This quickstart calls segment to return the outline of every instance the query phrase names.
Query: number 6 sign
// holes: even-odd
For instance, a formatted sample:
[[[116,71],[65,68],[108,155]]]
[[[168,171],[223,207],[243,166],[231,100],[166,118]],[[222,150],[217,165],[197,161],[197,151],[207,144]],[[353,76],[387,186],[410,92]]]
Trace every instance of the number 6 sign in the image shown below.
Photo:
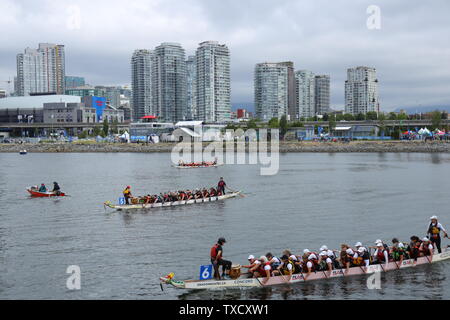
[[[200,267],[200,280],[206,280],[211,279],[213,275],[212,274],[213,266],[211,265],[203,265],[201,266]]]

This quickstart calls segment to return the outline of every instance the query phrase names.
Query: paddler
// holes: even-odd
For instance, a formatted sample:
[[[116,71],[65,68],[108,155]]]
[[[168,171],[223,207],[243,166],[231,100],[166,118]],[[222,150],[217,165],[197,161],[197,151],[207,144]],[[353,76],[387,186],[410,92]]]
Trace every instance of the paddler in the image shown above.
[[[214,277],[216,280],[220,280],[228,276],[233,262],[223,259],[223,251],[222,247],[226,242],[225,238],[221,237],[220,237],[217,242],[211,249],[210,253],[211,263],[213,264],[214,270]],[[220,275],[219,270],[219,266],[222,266],[222,278]]]
[[[385,262],[386,268],[389,262],[389,255],[388,250],[386,250],[382,242],[378,242],[377,244],[377,248],[374,253],[373,259],[373,263],[376,264],[383,264],[384,261],[384,264]]]
[[[448,234],[447,234],[445,229],[444,228],[438,221],[438,217],[437,216],[433,216],[429,218],[431,221],[428,227],[427,234],[430,240],[433,244],[438,250],[439,253],[441,253],[441,241],[440,232],[442,231],[444,234],[444,238],[447,237],[448,239]]]
[[[260,261],[256,259],[254,255],[249,255],[248,260],[249,264],[247,265],[242,266],[243,268],[247,268],[249,273],[250,273],[250,277],[254,276],[254,274],[258,269],[261,263]]]
[[[54,184],[53,188],[52,193],[53,191],[56,195],[60,195],[61,194],[60,189],[60,187],[58,183],[57,182],[53,182],[53,186]]]
[[[307,271],[307,275],[308,277],[310,273],[315,270],[318,264],[318,258],[316,253],[312,252],[308,249],[304,249],[304,253],[302,257],[304,262],[306,266]]]
[[[432,242],[426,237],[425,236],[422,240],[422,242],[419,248],[420,256],[430,256],[432,260],[432,258],[434,251],[434,247]]]
[[[126,204],[129,205],[129,200],[132,196],[131,192],[131,188],[132,187],[128,186],[123,190],[123,195],[125,199]]]
[[[217,190],[219,194],[220,192],[220,195],[224,195],[225,194],[225,190],[226,184],[224,180],[223,181],[223,177],[220,177],[220,181],[219,179]]]
[[[296,269],[294,263],[287,255],[283,255],[280,259],[281,259],[281,263],[277,270],[273,271],[273,276],[280,275],[288,276],[288,278],[286,282],[290,281],[292,276]]]
[[[396,238],[393,238],[392,241],[393,245],[391,249],[390,253],[394,261],[399,262],[399,265],[401,265],[403,261],[406,257],[406,250],[405,245]]]

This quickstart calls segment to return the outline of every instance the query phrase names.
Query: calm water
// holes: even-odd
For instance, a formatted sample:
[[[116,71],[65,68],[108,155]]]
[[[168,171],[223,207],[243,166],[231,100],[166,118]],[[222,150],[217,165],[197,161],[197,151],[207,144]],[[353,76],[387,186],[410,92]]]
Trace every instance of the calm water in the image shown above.
[[[394,235],[405,242],[411,234],[424,235],[429,216],[436,213],[445,227],[450,228],[449,202],[450,178],[450,154],[282,154],[280,172],[274,176],[260,176],[257,165],[230,165],[217,168],[182,170],[170,168],[170,154],[27,154],[0,154],[0,299],[7,299],[305,299],[450,299],[450,262],[444,262],[382,275],[382,290],[368,290],[365,285],[365,276],[259,289],[200,291],[188,291],[168,288],[162,293],[157,277],[174,271],[178,279],[197,278],[199,265],[209,263],[209,250],[219,236],[225,236],[228,241],[224,248],[224,255],[236,263],[244,263],[248,254],[260,255],[270,251],[278,255],[286,247],[297,253],[306,248],[317,250],[323,243],[336,249],[341,242],[372,244],[377,237],[389,241]],[[104,210],[102,203],[106,200],[116,201],[125,185],[131,185],[135,194],[213,185],[221,175],[231,188],[244,190],[247,196],[218,203],[176,207],[136,213],[125,213]],[[59,199],[29,199],[24,187],[43,182],[49,185],[56,180],[71,197]],[[81,269],[81,291],[66,290],[66,267],[77,264]]]

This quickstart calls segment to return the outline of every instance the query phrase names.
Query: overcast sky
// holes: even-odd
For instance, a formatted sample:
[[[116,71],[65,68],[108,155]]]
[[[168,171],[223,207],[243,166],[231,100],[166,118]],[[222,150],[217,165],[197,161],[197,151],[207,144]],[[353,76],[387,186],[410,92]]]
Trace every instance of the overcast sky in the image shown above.
[[[120,85],[130,84],[130,58],[134,50],[140,48],[152,49],[162,42],[180,42],[188,55],[193,54],[199,42],[212,39],[226,44],[231,52],[232,102],[253,102],[253,72],[255,63],[267,61],[293,61],[296,69],[307,69],[319,74],[329,74],[331,78],[331,100],[333,108],[342,108],[344,103],[344,84],[347,68],[360,65],[376,67],[379,81],[381,109],[387,111],[403,106],[450,104],[450,0],[421,1],[415,0],[377,1],[265,0],[78,0],[0,0],[0,81],[11,79],[16,75],[16,54],[23,51],[25,47],[37,47],[39,42],[64,44],[66,51],[66,74],[83,76],[89,84]],[[369,5],[377,5],[381,11],[381,28],[370,30],[367,26]],[[0,82],[0,87],[4,87],[6,82]]]

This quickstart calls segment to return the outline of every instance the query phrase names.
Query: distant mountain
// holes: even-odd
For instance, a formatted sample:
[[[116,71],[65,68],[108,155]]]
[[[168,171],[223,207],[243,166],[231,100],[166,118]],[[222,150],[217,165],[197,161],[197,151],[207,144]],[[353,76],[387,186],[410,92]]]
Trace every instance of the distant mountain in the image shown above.
[[[252,102],[241,102],[237,103],[232,103],[232,111],[236,111],[238,109],[245,109],[249,112],[254,112],[254,103]]]
[[[398,112],[401,110],[405,110],[407,114],[425,113],[430,112],[437,111],[435,110],[441,111],[445,111],[450,112],[450,105],[442,105],[438,106],[429,106],[409,107],[400,107],[394,110],[394,112]]]

